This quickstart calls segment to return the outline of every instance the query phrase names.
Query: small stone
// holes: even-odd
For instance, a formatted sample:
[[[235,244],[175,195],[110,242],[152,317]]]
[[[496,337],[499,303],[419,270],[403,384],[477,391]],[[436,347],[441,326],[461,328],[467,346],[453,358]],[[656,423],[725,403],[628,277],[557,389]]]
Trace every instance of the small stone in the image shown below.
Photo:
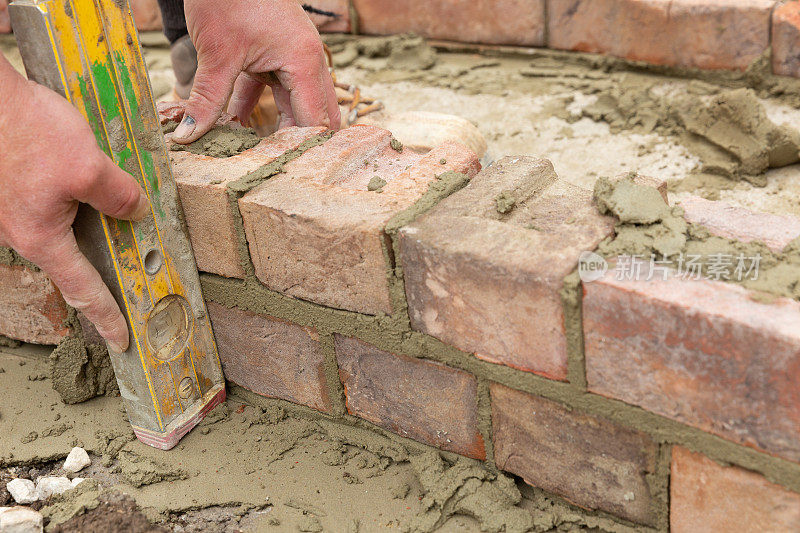
[[[402,153],[403,149],[403,144],[398,140],[393,137],[392,137],[390,141],[390,144],[391,148],[398,152]]]
[[[37,499],[35,484],[30,480],[21,478],[17,478],[7,483],[6,487],[8,491],[17,503],[26,504],[35,502]]]
[[[85,480],[85,478],[76,477],[71,480],[71,484],[73,488],[78,486],[79,484]]]
[[[65,460],[63,468],[66,472],[76,473],[91,464],[91,460],[89,457],[87,452],[82,447],[74,447]]]
[[[31,509],[24,507],[13,507],[0,514],[0,530],[4,533],[41,533],[43,530],[43,518],[40,513]]]
[[[44,500],[56,494],[60,494],[73,488],[71,481],[67,477],[45,476],[36,481],[36,492],[39,499]]]

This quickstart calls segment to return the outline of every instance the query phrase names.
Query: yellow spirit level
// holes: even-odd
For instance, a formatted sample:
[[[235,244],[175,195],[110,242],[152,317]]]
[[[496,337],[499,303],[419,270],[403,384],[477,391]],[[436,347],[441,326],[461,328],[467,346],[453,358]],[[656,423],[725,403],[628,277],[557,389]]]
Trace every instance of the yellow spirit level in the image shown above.
[[[127,412],[138,439],[157,448],[170,449],[212,409],[225,398],[224,380],[194,260],[157,115],[135,27],[127,0],[14,0],[8,8],[28,77],[60,93],[82,112],[93,130],[100,147],[122,168],[137,178],[149,197],[152,214],[140,222],[131,223],[107,217],[82,204],[73,227],[80,246],[109,287],[127,318],[131,341],[126,353],[109,352]]]

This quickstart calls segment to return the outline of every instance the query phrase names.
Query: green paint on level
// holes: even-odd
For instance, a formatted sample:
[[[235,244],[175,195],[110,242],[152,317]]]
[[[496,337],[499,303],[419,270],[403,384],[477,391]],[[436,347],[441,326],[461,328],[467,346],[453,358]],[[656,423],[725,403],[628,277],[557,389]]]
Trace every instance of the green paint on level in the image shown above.
[[[83,102],[87,120],[94,134],[98,146],[110,156],[110,149],[105,141],[100,121],[100,117],[98,117],[95,108],[90,104],[94,99],[93,91],[89,91],[86,78],[84,77],[78,77],[80,95]]]

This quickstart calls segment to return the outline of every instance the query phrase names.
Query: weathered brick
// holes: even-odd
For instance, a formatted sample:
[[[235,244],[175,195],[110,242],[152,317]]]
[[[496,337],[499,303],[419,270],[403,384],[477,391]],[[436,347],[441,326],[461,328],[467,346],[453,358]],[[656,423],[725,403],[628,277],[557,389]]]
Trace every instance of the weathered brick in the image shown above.
[[[639,523],[651,524],[654,518],[652,496],[646,477],[655,471],[658,447],[652,439],[643,433],[619,426],[606,420],[572,411],[554,402],[494,383],[490,385],[492,404],[492,419],[495,459],[498,468],[517,474],[530,484],[561,495],[580,506],[592,509],[600,509]]]
[[[20,265],[10,265],[0,264],[0,334],[13,339],[36,344],[56,344],[69,335],[71,330],[64,324],[68,314],[67,306],[60,292],[43,272]]]
[[[787,76],[800,77],[800,2],[794,1],[789,1],[777,7],[773,12],[772,25],[772,67],[775,74]]]
[[[712,235],[747,242],[757,241],[762,242],[775,252],[780,252],[793,240],[800,236],[800,219],[766,213],[754,212],[744,208],[736,207],[721,201],[710,201],[699,197],[691,196],[681,200],[678,204],[685,210],[684,218],[689,222],[706,227]]]
[[[320,32],[328,33],[341,32],[349,32],[351,28],[349,6],[348,0],[310,0],[303,3],[319,10],[337,14],[333,18],[329,16],[309,12],[309,16],[315,24]]]
[[[336,335],[335,344],[340,376],[345,390],[348,412],[403,436],[427,443],[440,448],[478,459],[485,459],[486,454],[483,439],[478,429],[477,414],[477,381],[472,375],[439,363],[386,352],[356,339]]]
[[[214,302],[208,302],[208,309],[226,379],[261,395],[278,398],[324,411],[331,410],[331,402],[325,377],[324,356],[317,331],[313,328],[305,327],[275,318],[237,309],[230,309]]]
[[[162,16],[158,5],[157,0],[129,0],[130,7],[136,26],[139,31],[160,31],[162,28]]]
[[[775,0],[548,0],[548,26],[549,44],[551,48],[608,54],[629,59],[657,64],[708,69],[725,69],[744,70],[769,47],[770,16]]]
[[[626,402],[743,444],[800,462],[800,354],[800,302],[783,298],[767,304],[754,301],[746,289],[732,283],[655,276],[648,282],[644,271],[639,280],[617,280],[612,270],[598,281],[584,284],[583,317],[587,381],[590,391]]]
[[[264,139],[257,146],[229,158],[221,158],[199,155],[184,151],[170,151],[172,166],[197,263],[200,270],[228,277],[243,277],[245,273],[241,263],[234,218],[228,206],[228,195],[225,189],[229,183],[271,162],[286,152],[295,149],[305,140],[324,131],[324,128],[286,128]]]
[[[580,252],[593,249],[613,228],[612,221],[597,214],[589,192],[559,181],[549,161],[527,157],[503,158],[476,176],[468,186],[446,199],[426,215],[400,231],[400,249],[412,327],[486,360],[562,380],[567,377],[567,354],[563,308],[560,293],[564,278],[575,269]],[[498,198],[502,192],[514,198],[516,202],[506,214],[498,212]]]
[[[8,0],[0,0],[0,34],[10,33],[11,31],[10,19],[8,13]]]
[[[545,45],[545,0],[456,0],[442,1],[408,0],[400,2],[392,0],[353,0],[359,19],[361,32],[369,34],[390,34],[412,32],[434,39],[493,44],[541,46]]]
[[[767,481],[762,475],[740,468],[722,466],[701,454],[692,452],[682,447],[674,447],[672,453],[670,492],[670,524],[672,533],[759,532],[800,532],[800,495]]]
[[[387,238],[382,229],[392,216],[410,206],[425,193],[436,176],[451,170],[473,175],[480,167],[475,154],[457,143],[445,143],[423,156],[408,150],[397,152],[390,145],[391,133],[377,127],[356,125],[339,132],[322,145],[313,148],[285,166],[285,172],[267,181],[245,195],[239,202],[256,274],[267,287],[291,296],[338,308],[372,314],[392,312],[384,248]],[[368,184],[375,175],[388,182],[380,192],[368,190]]]

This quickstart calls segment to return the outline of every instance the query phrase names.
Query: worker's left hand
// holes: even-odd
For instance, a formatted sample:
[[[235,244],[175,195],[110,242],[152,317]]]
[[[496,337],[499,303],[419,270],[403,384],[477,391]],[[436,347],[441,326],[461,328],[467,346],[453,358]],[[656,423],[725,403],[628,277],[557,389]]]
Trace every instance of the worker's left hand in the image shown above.
[[[340,117],[332,79],[328,70],[321,41],[314,25],[296,0],[231,0],[221,3],[217,0],[185,0],[185,12],[188,31],[197,51],[198,67],[184,117],[173,135],[173,140],[182,143],[192,142],[209,131],[228,103],[228,111],[245,123],[266,85],[271,86],[281,119],[280,126],[323,126],[338,130]]]

